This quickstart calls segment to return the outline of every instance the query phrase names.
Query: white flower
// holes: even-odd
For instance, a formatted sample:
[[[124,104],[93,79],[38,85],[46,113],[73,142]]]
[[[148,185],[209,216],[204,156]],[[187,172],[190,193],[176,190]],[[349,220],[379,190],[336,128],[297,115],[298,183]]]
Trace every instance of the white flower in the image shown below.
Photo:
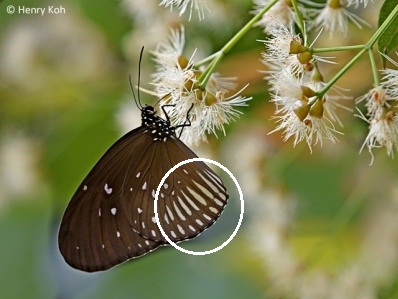
[[[370,25],[353,13],[346,9],[346,5],[344,5],[342,0],[328,0],[325,7],[321,11],[314,21],[313,28],[317,28],[319,27],[323,28],[331,34],[334,33],[341,34],[346,36],[348,32],[348,20],[352,21],[356,26],[362,29],[362,25],[370,26]]]
[[[303,94],[302,87],[302,81],[292,74],[289,70],[285,69],[279,73],[275,72],[271,74],[268,78],[269,82],[271,85],[270,91],[271,90],[273,94],[271,101],[275,103],[276,107],[276,114],[285,111],[289,111],[293,109],[297,108],[297,101],[302,98]]]
[[[224,78],[216,73],[211,74],[209,81],[204,89],[199,87],[198,77],[204,69],[200,70],[194,67],[194,53],[188,60],[183,54],[183,50],[185,43],[184,31],[182,27],[179,31],[173,30],[170,37],[166,43],[161,43],[153,53],[155,57],[156,67],[156,72],[152,75],[153,79],[152,83],[155,87],[155,92],[161,100],[160,105],[165,106],[166,112],[173,125],[186,125],[182,129],[181,139],[189,144],[196,143],[207,140],[206,134],[213,133],[216,135],[216,130],[222,130],[225,134],[224,125],[228,123],[240,114],[234,107],[237,106],[244,106],[250,98],[245,98],[237,94],[230,96],[225,95],[235,88],[234,78]]]
[[[345,100],[352,100],[352,97],[347,96],[343,93],[349,91],[338,86],[334,85],[330,90],[333,92],[333,96],[329,91],[323,96],[323,103],[325,116],[333,123],[338,123],[343,128],[343,124],[340,119],[336,111],[338,107],[339,108],[348,111],[352,112],[352,109],[345,106],[338,101]],[[325,86],[325,82],[319,80],[315,81],[313,77],[317,77],[316,74],[315,76],[311,76],[311,78],[306,85],[314,91],[317,92],[321,90]],[[318,74],[318,70],[314,69],[313,73]]]
[[[371,165],[373,162],[374,157],[372,152],[373,148],[386,147],[387,153],[389,156],[393,157],[394,147],[397,151],[398,147],[398,116],[391,111],[386,112],[384,108],[379,108],[372,119],[368,120],[362,115],[361,118],[369,123],[369,132],[362,146],[361,152],[366,145],[372,157]]]
[[[361,103],[359,102],[365,101],[365,107],[367,108],[367,112],[366,115],[371,119],[373,119],[380,108],[385,107],[383,106],[388,105],[387,101],[388,97],[385,90],[382,86],[377,86],[362,96],[357,99],[357,103]]]
[[[291,54],[291,47],[292,43],[295,43],[301,45],[302,41],[299,36],[292,33],[285,27],[282,26],[277,28],[270,28],[269,31],[271,37],[264,41],[266,51],[263,55],[263,61],[271,70],[275,71],[279,71],[284,69],[288,69],[295,73],[301,73],[303,69],[304,65],[299,61],[296,54]]]
[[[398,100],[398,70],[390,69],[388,68],[380,71],[383,75],[381,86],[386,89],[389,96],[394,99]],[[398,63],[390,59],[389,59],[394,65],[398,67]]]
[[[188,82],[192,82],[194,77],[192,57],[189,61],[185,59],[182,53],[185,43],[184,27],[181,27],[180,30],[172,30],[168,41],[164,43],[159,43],[157,48],[153,53],[157,71],[152,74],[153,80],[152,84],[155,86],[155,91],[161,99],[166,95],[169,102],[171,97],[173,99],[179,100],[183,91],[188,91],[186,86]]]
[[[191,19],[193,10],[196,10],[198,14],[199,20],[203,20],[204,18],[204,11],[203,6],[207,7],[206,6],[206,0],[162,0],[160,4],[160,5],[164,5],[166,7],[170,7],[171,10],[173,6],[176,6],[180,11],[180,15],[184,14],[187,9],[189,10],[189,20]]]
[[[306,140],[308,145],[308,138],[311,127],[307,126],[303,121],[302,122],[292,109],[284,115],[272,117],[281,123],[272,131],[269,134],[273,133],[277,131],[283,131],[284,135],[284,141],[286,141],[292,137],[294,137],[293,145],[296,146],[300,141]],[[311,144],[309,144],[310,150],[311,148]]]
[[[367,110],[366,117],[358,108],[359,113],[357,116],[369,123],[369,132],[361,148],[361,152],[366,145],[372,157],[371,165],[373,163],[374,157],[372,152],[373,148],[386,147],[387,153],[389,156],[393,157],[394,149],[398,149],[398,117],[397,112],[398,102],[398,71],[391,69],[380,70],[384,75],[379,86],[377,86],[358,99],[357,102],[365,101],[365,106]],[[387,57],[395,66],[398,66],[396,62]]]
[[[274,4],[262,17],[256,24],[264,28],[264,32],[268,33],[271,28],[279,28],[283,26],[288,28],[292,28],[296,20],[296,15],[289,0],[280,0]],[[269,4],[270,0],[254,0],[255,7],[252,14],[257,14]]]

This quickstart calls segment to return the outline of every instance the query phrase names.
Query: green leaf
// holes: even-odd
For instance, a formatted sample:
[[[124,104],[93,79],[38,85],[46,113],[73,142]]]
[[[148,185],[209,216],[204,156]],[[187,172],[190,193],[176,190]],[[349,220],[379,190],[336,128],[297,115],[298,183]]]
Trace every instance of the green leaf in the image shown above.
[[[395,15],[395,19],[386,30],[379,38],[378,43],[379,51],[385,54],[387,54],[393,50],[398,44],[398,19]],[[386,0],[381,8],[379,17],[378,26],[380,27],[389,15],[398,4],[398,0]],[[383,64],[385,64],[386,59],[382,56]]]

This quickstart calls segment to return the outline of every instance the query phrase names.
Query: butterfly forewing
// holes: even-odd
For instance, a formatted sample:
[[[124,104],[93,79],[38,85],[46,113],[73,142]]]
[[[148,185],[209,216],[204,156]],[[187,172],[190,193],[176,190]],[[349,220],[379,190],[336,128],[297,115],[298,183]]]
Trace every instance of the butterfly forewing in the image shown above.
[[[133,230],[125,212],[120,196],[125,185],[126,169],[131,166],[132,153],[136,152],[136,147],[142,145],[133,137],[143,132],[138,129],[125,135],[107,151],[90,172],[75,193],[64,214],[59,231],[59,248],[67,263],[78,269],[90,272],[104,270],[131,258],[140,256],[156,248],[160,244],[144,238]]]

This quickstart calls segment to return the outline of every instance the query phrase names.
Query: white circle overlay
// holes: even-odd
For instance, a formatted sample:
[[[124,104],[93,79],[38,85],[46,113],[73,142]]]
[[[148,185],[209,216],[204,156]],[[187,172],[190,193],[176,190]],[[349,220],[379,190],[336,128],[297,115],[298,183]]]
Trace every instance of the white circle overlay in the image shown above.
[[[214,253],[220,250],[233,240],[236,235],[243,220],[244,209],[244,205],[243,194],[239,184],[236,178],[228,168],[221,164],[216,161],[210,159],[204,158],[192,158],[180,162],[170,169],[163,177],[158,186],[156,190],[155,197],[154,208],[155,220],[158,227],[162,235],[168,242],[171,245],[176,249],[184,253],[195,255],[205,255]],[[210,250],[204,251],[193,251],[182,248],[172,241],[170,239],[164,231],[160,223],[157,208],[157,204],[160,190],[163,185],[165,181],[171,173],[181,166],[188,163],[194,162],[196,161],[207,162],[215,165],[224,170],[231,178],[234,182],[238,190],[240,197],[241,204],[241,208],[240,217],[237,225],[235,229],[228,239],[216,248]]]

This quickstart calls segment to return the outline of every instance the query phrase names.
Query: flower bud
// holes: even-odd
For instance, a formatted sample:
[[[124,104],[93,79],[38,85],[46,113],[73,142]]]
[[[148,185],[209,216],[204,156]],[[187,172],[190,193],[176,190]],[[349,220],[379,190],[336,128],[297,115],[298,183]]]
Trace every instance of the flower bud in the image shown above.
[[[324,82],[324,79],[318,68],[316,67],[311,75],[311,81],[316,82]]]
[[[309,50],[308,49],[308,48],[303,45],[298,41],[296,40],[292,40],[290,44],[290,47],[289,54],[296,54],[301,53]]]
[[[335,9],[341,9],[342,7],[342,3],[341,5],[340,0],[330,0],[328,4],[330,8]]]
[[[309,112],[310,115],[314,117],[319,119],[323,117],[324,108],[323,103],[321,99],[318,99],[312,106]]]
[[[308,105],[305,105],[301,106],[295,110],[295,113],[300,120],[301,121],[303,121],[307,116],[309,112],[310,108],[310,106]]]
[[[185,69],[188,65],[189,64],[189,60],[185,57],[183,56],[179,56],[178,59],[178,65],[182,68],[180,69]]]
[[[210,92],[206,92],[204,99],[204,102],[206,106],[210,106],[214,104],[216,101],[217,103],[217,98],[211,93]]]
[[[307,86],[301,86],[302,93],[305,97],[310,98],[315,96],[316,94],[316,92],[309,87]]]
[[[309,51],[304,51],[306,52],[302,52],[298,54],[297,53],[297,58],[301,64],[307,64],[313,57],[312,53]]]
[[[196,99],[200,101],[204,100],[203,99],[203,92],[202,90],[198,88],[199,89],[195,89],[194,92],[196,96]]]

